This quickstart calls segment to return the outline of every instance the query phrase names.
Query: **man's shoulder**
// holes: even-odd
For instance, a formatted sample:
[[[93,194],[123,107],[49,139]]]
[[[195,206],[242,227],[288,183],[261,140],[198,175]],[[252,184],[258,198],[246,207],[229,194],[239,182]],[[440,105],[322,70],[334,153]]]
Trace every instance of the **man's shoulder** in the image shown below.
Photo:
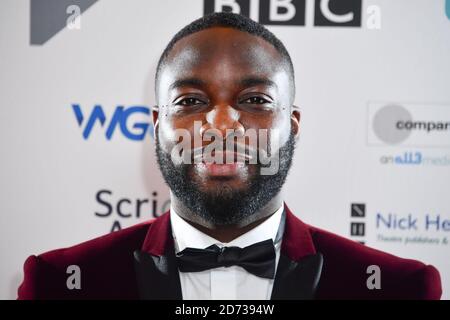
[[[324,261],[319,294],[324,298],[396,299],[439,299],[442,292],[439,272],[434,266],[425,264],[416,260],[403,258],[384,252],[324,230],[309,225],[310,233],[317,251],[323,255]]]
[[[90,294],[89,298],[97,293],[102,297],[106,292],[95,292],[94,288],[111,288],[110,292],[113,299],[116,290],[119,295],[118,289],[129,290],[125,281],[134,281],[129,277],[134,275],[133,268],[133,252],[141,248],[149,227],[155,219],[142,223],[92,239],[70,247],[57,249],[40,254],[29,256],[24,265],[24,279],[18,291],[19,299],[69,298],[79,295],[79,298],[84,298],[83,292]],[[81,289],[79,293],[77,290],[67,291],[67,279],[74,270],[79,270],[83,284],[90,286]],[[110,285],[106,282],[112,281]],[[97,286],[94,284],[102,284]]]
[[[39,255],[38,258],[48,263],[51,263],[56,266],[60,264],[64,265],[70,262],[82,262],[94,259],[102,259],[110,255],[117,256],[140,248],[150,225],[155,219],[138,224],[106,234],[70,247],[62,248],[46,252]]]

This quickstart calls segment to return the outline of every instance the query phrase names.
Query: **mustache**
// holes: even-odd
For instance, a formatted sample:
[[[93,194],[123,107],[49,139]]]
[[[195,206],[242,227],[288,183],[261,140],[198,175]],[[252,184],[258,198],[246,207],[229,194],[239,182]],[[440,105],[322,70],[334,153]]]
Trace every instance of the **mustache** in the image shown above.
[[[267,164],[271,161],[277,162],[277,158],[281,147],[280,141],[279,129],[266,130],[268,129],[255,129],[251,128],[245,131],[245,133],[232,131],[228,132],[224,136],[222,132],[216,129],[209,129],[202,133],[199,127],[200,136],[194,135],[189,131],[185,129],[181,130],[176,130],[171,139],[174,144],[169,147],[169,151],[173,163],[177,165],[207,162],[220,164],[225,162],[229,164],[237,162],[253,164]],[[159,133],[155,136],[159,141]],[[194,126],[197,121],[194,121]]]
[[[274,159],[271,158],[271,153],[264,149],[255,147],[249,144],[236,143],[230,144],[223,144],[211,143],[209,144],[194,148],[186,147],[180,147],[174,146],[171,152],[173,162],[177,164],[198,164],[203,163],[230,164],[234,163],[255,164],[266,164]],[[276,154],[278,157],[278,152]]]
[[[253,162],[257,160],[258,156],[258,149],[251,146],[239,143],[234,143],[233,145],[227,144],[218,145],[210,144],[196,148],[191,150],[192,154],[192,159],[194,163],[198,163],[203,162],[209,163],[216,162],[222,160],[226,162]]]

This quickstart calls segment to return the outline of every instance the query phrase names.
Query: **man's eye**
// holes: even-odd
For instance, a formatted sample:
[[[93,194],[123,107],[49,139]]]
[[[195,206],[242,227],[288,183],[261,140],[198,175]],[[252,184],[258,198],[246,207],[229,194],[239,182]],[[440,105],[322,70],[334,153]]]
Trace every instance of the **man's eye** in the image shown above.
[[[196,98],[190,97],[188,98],[186,98],[182,99],[176,103],[176,105],[187,106],[193,106],[201,104],[204,102]]]
[[[268,100],[261,97],[254,96],[246,99],[242,101],[242,103],[257,104],[265,104],[270,102]]]

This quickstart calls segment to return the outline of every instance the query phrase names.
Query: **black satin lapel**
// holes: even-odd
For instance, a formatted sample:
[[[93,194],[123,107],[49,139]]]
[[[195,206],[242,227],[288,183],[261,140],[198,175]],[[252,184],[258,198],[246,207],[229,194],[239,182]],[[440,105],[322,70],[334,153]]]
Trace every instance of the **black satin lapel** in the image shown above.
[[[135,250],[134,255],[136,278],[138,285],[140,298],[143,300],[159,300],[163,299],[168,300],[182,300],[182,295],[179,274],[176,264],[175,255],[172,249],[169,254],[161,256],[155,256],[139,250]]]
[[[318,253],[306,257],[297,262],[291,260],[286,256],[282,254],[279,261],[271,298],[273,300],[310,300],[314,299],[315,293],[320,279],[323,262],[323,258],[322,254]]]

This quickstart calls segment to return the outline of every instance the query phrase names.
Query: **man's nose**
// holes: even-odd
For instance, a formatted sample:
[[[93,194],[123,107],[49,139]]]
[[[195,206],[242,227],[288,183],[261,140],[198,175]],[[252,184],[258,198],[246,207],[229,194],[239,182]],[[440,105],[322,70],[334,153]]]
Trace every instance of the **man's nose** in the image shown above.
[[[240,122],[240,112],[232,107],[228,105],[218,105],[206,114],[206,122],[201,128],[201,135],[203,136],[208,129],[219,130],[225,139],[232,129],[235,134],[244,134],[245,130],[243,126]],[[226,131],[229,130],[229,132]]]

